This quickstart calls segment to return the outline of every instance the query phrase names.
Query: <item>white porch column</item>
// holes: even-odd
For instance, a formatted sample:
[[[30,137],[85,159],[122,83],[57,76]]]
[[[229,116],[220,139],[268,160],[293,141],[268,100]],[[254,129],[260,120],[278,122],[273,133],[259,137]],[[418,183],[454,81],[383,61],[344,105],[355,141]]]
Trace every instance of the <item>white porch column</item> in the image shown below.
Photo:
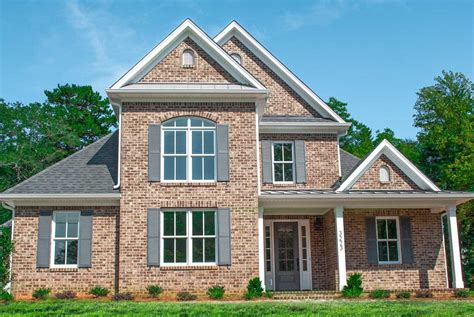
[[[456,206],[447,206],[447,219],[449,234],[450,246],[451,256],[452,274],[453,288],[464,288],[461,261],[460,248],[458,230],[457,220],[456,213]]]
[[[265,257],[264,238],[264,216],[263,218],[264,213],[264,209],[263,207],[259,207],[258,218],[258,247],[259,269],[259,277],[262,283],[262,286],[265,291],[265,262],[264,255]]]
[[[339,287],[340,292],[346,284],[346,265],[345,248],[344,231],[343,206],[336,206],[334,209],[335,219],[336,235],[337,247],[338,267]]]

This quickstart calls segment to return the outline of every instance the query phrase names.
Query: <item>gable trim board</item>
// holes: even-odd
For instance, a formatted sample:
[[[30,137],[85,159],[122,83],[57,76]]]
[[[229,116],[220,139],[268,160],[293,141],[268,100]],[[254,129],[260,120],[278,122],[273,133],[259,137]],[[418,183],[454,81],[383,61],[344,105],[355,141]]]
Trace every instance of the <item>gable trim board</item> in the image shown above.
[[[283,64],[275,57],[247,31],[239,24],[235,21],[233,21],[213,39],[221,46],[234,36],[240,41],[253,53],[274,72],[281,78],[320,114],[328,118],[330,118],[340,123],[345,123],[345,121],[335,112],[318,96]]]
[[[389,142],[387,140],[383,140],[361,163],[342,183],[336,190],[336,192],[341,192],[350,189],[356,182],[373,164],[383,154],[388,158],[408,177],[420,188],[424,190],[428,190],[437,192],[442,191],[412,163]]]
[[[111,90],[120,89],[130,84],[135,83],[139,80],[174,49],[185,39],[189,37],[204,50],[224,68],[233,77],[244,85],[248,85],[261,90],[266,90],[264,86],[228,54],[204,32],[195,24],[189,19],[187,19],[173,31],[117,81],[110,88]]]

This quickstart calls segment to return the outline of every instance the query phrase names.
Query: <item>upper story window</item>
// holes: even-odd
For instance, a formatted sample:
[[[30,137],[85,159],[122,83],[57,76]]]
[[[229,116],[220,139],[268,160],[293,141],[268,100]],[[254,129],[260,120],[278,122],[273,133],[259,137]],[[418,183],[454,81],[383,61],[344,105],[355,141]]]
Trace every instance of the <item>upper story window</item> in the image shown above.
[[[234,53],[230,54],[231,57],[240,64],[242,64],[242,60],[240,55],[236,53]]]
[[[189,49],[185,49],[182,54],[182,66],[185,67],[191,67],[195,66],[195,56],[193,50]]]
[[[291,142],[273,142],[272,145],[272,159],[273,175],[273,179],[275,183],[285,183],[294,181],[294,166],[293,143]]]
[[[51,262],[53,267],[77,267],[78,261],[78,251],[79,229],[80,212],[54,212],[52,226],[52,245]]]
[[[386,183],[390,182],[390,171],[388,167],[389,166],[384,165],[379,168],[379,178],[380,182]]]
[[[215,123],[205,119],[194,117],[179,117],[165,122],[162,126],[162,151],[163,155],[162,166],[163,181],[175,181],[179,182],[194,181],[201,181],[207,182],[216,180],[216,142],[215,137],[216,131],[216,127]]]
[[[379,263],[383,264],[400,263],[400,246],[398,217],[376,217],[377,227],[377,241],[378,259]]]

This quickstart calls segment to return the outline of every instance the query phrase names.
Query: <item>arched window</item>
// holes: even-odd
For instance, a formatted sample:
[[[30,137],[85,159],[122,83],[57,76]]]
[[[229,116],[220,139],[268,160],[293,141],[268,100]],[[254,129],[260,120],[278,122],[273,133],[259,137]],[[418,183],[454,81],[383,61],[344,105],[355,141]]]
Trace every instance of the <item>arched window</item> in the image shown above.
[[[379,172],[379,178],[380,182],[381,182],[385,183],[390,182],[390,171],[388,167],[389,166],[384,165],[380,167]]]
[[[183,51],[182,56],[182,66],[185,67],[191,67],[195,66],[195,58],[194,53],[191,49],[187,49]]]
[[[231,56],[232,58],[240,64],[242,63],[241,57],[240,55],[236,53],[232,53]]]
[[[178,117],[164,122],[162,126],[162,173],[164,181],[176,181],[180,182],[191,181],[215,181],[216,169],[216,142],[215,138],[216,126],[214,122],[202,118],[194,117]]]

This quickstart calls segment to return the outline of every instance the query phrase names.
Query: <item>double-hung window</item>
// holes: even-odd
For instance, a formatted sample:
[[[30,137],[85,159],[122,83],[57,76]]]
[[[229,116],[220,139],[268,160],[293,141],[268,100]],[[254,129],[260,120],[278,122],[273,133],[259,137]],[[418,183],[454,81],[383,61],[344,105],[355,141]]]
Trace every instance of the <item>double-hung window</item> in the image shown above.
[[[163,265],[183,265],[216,264],[216,212],[211,210],[183,210],[171,211],[162,211],[163,226],[162,235],[163,246],[162,261]]]
[[[215,139],[216,127],[214,123],[206,119],[189,117],[181,117],[164,122],[162,127],[163,153],[162,173],[164,181],[171,181],[184,182],[188,181],[209,182],[215,181],[216,169],[216,141]]]
[[[400,263],[400,249],[399,230],[398,217],[376,217],[377,229],[377,239],[378,259],[379,263],[383,264]]]
[[[272,145],[272,161],[273,175],[273,179],[275,183],[290,183],[294,181],[294,165],[293,142],[274,142]]]
[[[78,261],[78,251],[79,229],[80,212],[58,212],[53,213],[52,234],[52,242],[51,263],[53,263],[53,267],[77,267]]]

